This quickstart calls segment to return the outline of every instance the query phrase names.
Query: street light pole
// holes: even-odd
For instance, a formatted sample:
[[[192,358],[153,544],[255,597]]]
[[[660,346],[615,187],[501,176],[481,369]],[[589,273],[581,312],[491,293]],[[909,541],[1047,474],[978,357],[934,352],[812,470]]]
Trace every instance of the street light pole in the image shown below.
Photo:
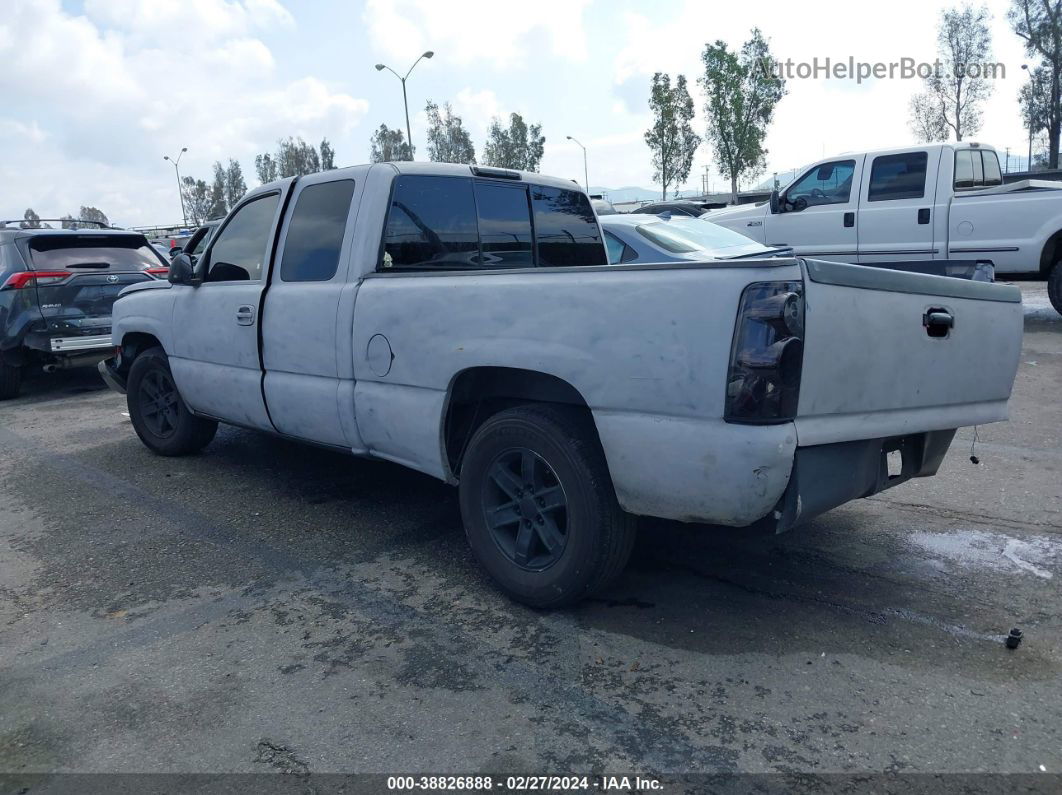
[[[572,141],[579,145],[583,151],[584,161],[584,180],[587,193],[589,192],[587,162],[587,154],[586,147],[573,137],[568,134],[567,139]]]
[[[1032,164],[1031,159],[1033,132],[1032,125],[1032,115],[1028,112],[1026,120],[1029,129],[1028,148],[1028,155],[1026,172],[1032,172]],[[1031,111],[1033,99],[1031,86],[1033,78],[1033,72],[1029,68],[1028,64],[1022,64],[1021,69],[1028,72],[1030,88],[1029,97],[1029,110]]]
[[[407,139],[410,155],[410,160],[413,160],[413,147],[408,109],[408,105],[406,85],[407,79],[417,64],[423,59],[431,59],[435,53],[429,50],[423,53],[413,64],[409,69],[404,76],[400,75],[392,69],[384,64],[380,63],[375,65],[375,69],[379,71],[386,69],[396,76],[401,81],[407,131]]]
[[[164,155],[164,160],[171,162],[175,169],[179,195],[181,203],[183,223],[187,228],[187,218],[179,169],[179,162],[184,153],[187,152],[187,147],[183,147],[176,159],[171,159],[168,155]]]

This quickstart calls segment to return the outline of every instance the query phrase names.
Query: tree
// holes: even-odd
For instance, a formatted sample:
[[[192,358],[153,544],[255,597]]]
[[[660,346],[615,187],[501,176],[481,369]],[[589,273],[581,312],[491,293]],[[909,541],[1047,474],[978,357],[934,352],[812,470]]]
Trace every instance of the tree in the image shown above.
[[[277,164],[270,153],[264,153],[255,156],[255,167],[257,176],[260,182],[264,184],[274,181],[278,178]]]
[[[210,217],[211,205],[211,193],[210,188],[204,180],[198,180],[190,176],[182,177],[182,192],[184,199],[185,209],[193,225],[197,226]]]
[[[79,220],[83,222],[97,222],[105,226],[109,226],[109,221],[107,216],[102,211],[95,207],[91,206],[81,206],[79,213]]]
[[[371,148],[370,155],[370,163],[413,160],[409,145],[405,141],[404,133],[398,129],[391,129],[382,123],[380,127],[370,139]]]
[[[77,219],[72,215],[68,214],[61,216],[60,220],[62,229],[77,229],[78,227]]]
[[[653,115],[653,125],[645,133],[645,140],[651,151],[654,170],[653,180],[662,185],[662,199],[666,200],[668,185],[680,185],[688,176],[696,150],[701,142],[701,138],[695,134],[690,123],[694,116],[694,105],[688,91],[685,76],[679,74],[673,88],[669,74],[657,72],[652,79],[649,105]]]
[[[321,171],[333,170],[336,168],[334,161],[335,153],[333,148],[326,138],[322,139],[319,149],[320,153]]]
[[[1041,133],[1049,128],[1050,120],[1050,81],[1049,70],[1042,66],[1032,70],[1027,81],[1019,91],[1019,103],[1023,124],[1028,132],[1029,145],[1027,169],[1031,170],[1033,163],[1033,139],[1039,137]],[[1049,158],[1049,154],[1044,155],[1045,164]]]
[[[213,167],[214,171],[214,179],[210,190],[209,207],[206,217],[208,219],[222,218],[227,214],[229,207],[225,196],[226,174],[225,168],[220,161],[216,161]]]
[[[24,220],[19,224],[20,228],[41,228],[39,216],[32,208],[27,208],[24,214]]]
[[[947,140],[948,135],[948,125],[943,115],[941,106],[932,95],[927,92],[921,92],[914,95],[909,102],[909,126],[918,142],[925,143]]]
[[[429,159],[433,162],[441,162],[465,164],[476,164],[475,149],[470,135],[463,126],[461,117],[454,115],[450,103],[445,103],[441,112],[437,104],[429,100],[425,108],[428,118],[428,149]]]
[[[786,92],[784,78],[766,65],[775,62],[759,28],[754,28],[739,52],[730,50],[723,41],[705,47],[702,56],[705,72],[699,81],[706,95],[707,136],[712,145],[721,174],[730,179],[732,200],[736,204],[739,179],[746,177],[754,177],[764,171],[767,151],[764,142],[776,106]]]
[[[290,137],[278,140],[278,148],[274,159],[277,164],[277,171],[280,178],[304,175],[319,172],[321,168],[319,155],[316,149],[304,141],[301,137],[294,138]]]
[[[942,12],[937,32],[938,48],[938,66],[925,81],[925,94],[912,99],[910,107],[911,115],[910,125],[917,135],[928,132],[934,133],[930,140],[945,140],[950,132],[959,141],[980,129],[982,117],[980,106],[993,90],[986,67],[991,56],[991,36],[988,24],[991,16],[985,7],[974,8],[968,4],[961,8],[946,9]]]
[[[543,156],[545,137],[541,135],[541,124],[527,125],[520,114],[511,113],[509,128],[503,128],[498,117],[492,120],[483,154],[484,165],[536,172]]]
[[[1041,67],[1045,70],[1048,149],[1048,167],[1059,168],[1059,141],[1062,130],[1062,0],[1013,0],[1008,13],[1008,19],[1015,33],[1024,41],[1026,53],[1031,56],[1038,56],[1042,62]]]
[[[229,209],[235,206],[247,191],[247,187],[242,173],[242,169],[238,161],[230,158],[225,173],[225,186],[224,190],[226,203]]]

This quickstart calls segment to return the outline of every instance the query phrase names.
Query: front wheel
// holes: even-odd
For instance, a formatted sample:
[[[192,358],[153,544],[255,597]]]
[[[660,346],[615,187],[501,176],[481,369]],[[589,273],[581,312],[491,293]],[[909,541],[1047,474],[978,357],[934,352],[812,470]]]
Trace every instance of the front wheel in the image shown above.
[[[135,431],[145,445],[160,455],[177,456],[199,451],[213,439],[217,429],[217,422],[197,417],[191,413],[179,394],[168,365],[168,359],[161,347],[155,347],[146,351],[135,359],[131,367],[127,385],[127,402],[129,414]]]
[[[1047,283],[1049,300],[1056,311],[1062,314],[1062,262],[1057,262],[1048,274]]]
[[[584,412],[565,406],[533,404],[505,410],[489,418],[473,435],[461,468],[459,494],[464,527],[474,555],[498,586],[513,599],[534,607],[550,608],[573,604],[610,583],[622,570],[629,558],[635,535],[635,519],[619,507],[601,447]]]

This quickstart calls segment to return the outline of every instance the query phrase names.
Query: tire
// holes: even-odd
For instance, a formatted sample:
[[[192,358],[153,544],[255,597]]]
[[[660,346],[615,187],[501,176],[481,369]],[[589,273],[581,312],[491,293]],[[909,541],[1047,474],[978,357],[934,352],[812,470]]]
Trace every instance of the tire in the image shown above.
[[[1062,261],[1055,263],[1047,276],[1048,295],[1051,304],[1058,313],[1062,315]]]
[[[12,399],[18,396],[21,389],[22,373],[22,367],[15,366],[0,362],[0,400]]]
[[[214,438],[218,422],[197,417],[191,413],[178,392],[168,365],[168,359],[161,347],[154,347],[141,354],[133,361],[127,384],[127,402],[129,414],[135,431],[143,443],[155,453],[166,456],[180,456],[199,451]]]
[[[599,441],[585,412],[552,404],[530,404],[501,411],[486,420],[473,435],[461,466],[459,496],[466,536],[477,560],[502,591],[517,601],[536,608],[555,608],[574,604],[607,585],[621,573],[629,558],[636,534],[636,518],[620,509]]]

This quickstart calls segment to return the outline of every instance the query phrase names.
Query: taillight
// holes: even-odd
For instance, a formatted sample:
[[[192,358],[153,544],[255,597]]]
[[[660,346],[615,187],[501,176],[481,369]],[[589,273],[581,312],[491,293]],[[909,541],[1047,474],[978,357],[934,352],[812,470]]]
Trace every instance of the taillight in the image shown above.
[[[742,423],[768,423],[788,421],[796,416],[801,375],[804,331],[803,285],[800,281],[756,282],[746,287],[742,295],[733,342],[727,382],[725,417],[726,421]]]
[[[24,271],[12,274],[3,284],[0,289],[20,289],[46,285],[62,281],[71,276],[71,273],[62,271]]]

